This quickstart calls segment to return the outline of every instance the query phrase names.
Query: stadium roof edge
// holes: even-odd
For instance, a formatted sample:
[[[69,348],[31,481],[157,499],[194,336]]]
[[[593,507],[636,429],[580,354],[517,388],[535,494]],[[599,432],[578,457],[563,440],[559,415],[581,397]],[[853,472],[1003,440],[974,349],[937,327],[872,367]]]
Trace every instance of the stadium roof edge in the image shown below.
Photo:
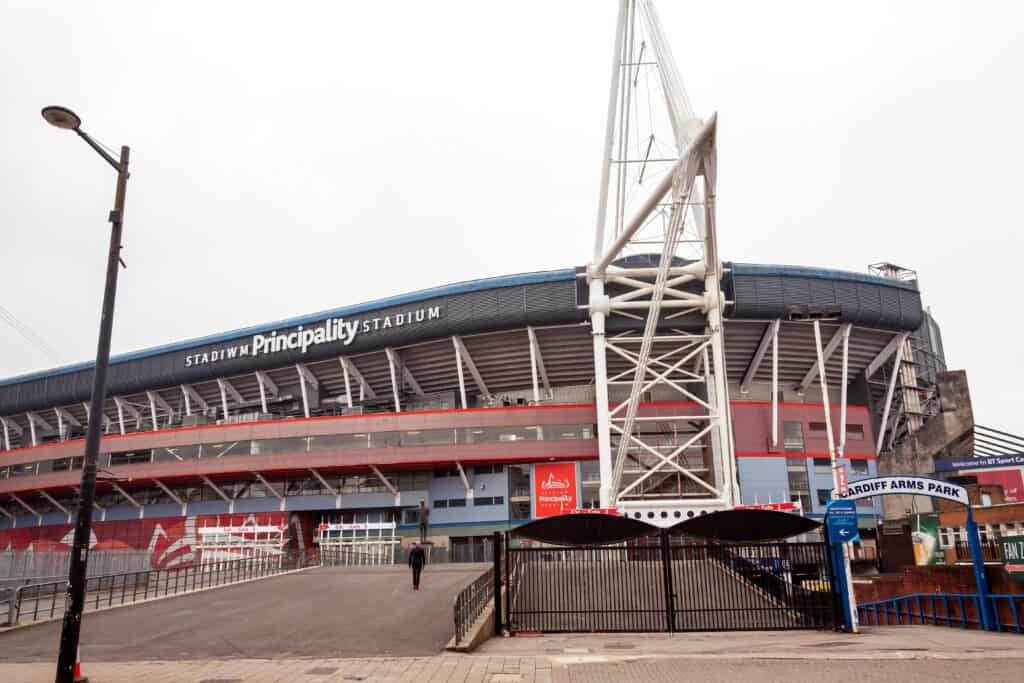
[[[269,332],[276,329],[320,321],[326,318],[360,314],[382,308],[418,302],[438,297],[483,290],[547,282],[575,280],[577,276],[576,268],[543,271],[465,281],[353,305],[242,328],[203,337],[189,339],[118,355],[111,357],[110,364],[116,364],[208,344],[231,340],[240,337]],[[43,378],[58,376],[91,368],[96,364],[92,360],[51,369],[38,371],[0,380],[0,387]]]
[[[360,314],[381,308],[419,302],[433,298],[470,292],[539,283],[574,280],[586,271],[583,267],[534,272],[464,281],[334,309],[330,309],[291,318],[236,329],[225,332],[171,343],[116,355],[111,358],[111,365],[208,344],[231,340],[239,337],[268,332],[280,328],[317,322],[326,318]],[[859,282],[903,289],[916,290],[915,284],[855,272],[800,266],[725,262],[732,275],[773,275]],[[92,368],[93,360],[24,374],[0,380],[0,386],[8,386],[34,380],[59,376]]]
[[[890,279],[865,273],[801,266],[729,262],[725,265],[731,269],[731,273],[737,275],[775,275],[799,277],[807,277],[816,279],[837,280],[887,286],[914,291],[918,289],[915,283]]]

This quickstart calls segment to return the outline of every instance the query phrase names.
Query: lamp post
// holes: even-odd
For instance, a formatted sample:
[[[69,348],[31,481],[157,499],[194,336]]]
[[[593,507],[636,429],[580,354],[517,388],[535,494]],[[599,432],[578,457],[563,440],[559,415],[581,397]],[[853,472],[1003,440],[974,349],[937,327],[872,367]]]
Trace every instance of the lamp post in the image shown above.
[[[122,145],[119,159],[115,159],[81,129],[81,119],[73,112],[63,107],[49,106],[40,112],[46,121],[57,128],[73,131],[118,172],[114,208],[109,215],[111,230],[103,301],[80,489],[80,497],[74,533],[56,677],[57,683],[73,683],[84,603],[91,523],[96,483],[96,468],[105,396],[115,298],[120,257],[123,216],[129,161],[129,147]]]

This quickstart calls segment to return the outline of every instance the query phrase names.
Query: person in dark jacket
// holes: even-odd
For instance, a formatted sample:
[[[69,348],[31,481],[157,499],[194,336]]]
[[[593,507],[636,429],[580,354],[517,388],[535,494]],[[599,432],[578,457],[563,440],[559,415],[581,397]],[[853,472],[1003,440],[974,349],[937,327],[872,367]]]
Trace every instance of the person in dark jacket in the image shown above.
[[[414,591],[419,589],[420,578],[423,567],[426,563],[426,554],[423,548],[418,544],[414,544],[409,553],[408,563],[412,570],[413,582]]]

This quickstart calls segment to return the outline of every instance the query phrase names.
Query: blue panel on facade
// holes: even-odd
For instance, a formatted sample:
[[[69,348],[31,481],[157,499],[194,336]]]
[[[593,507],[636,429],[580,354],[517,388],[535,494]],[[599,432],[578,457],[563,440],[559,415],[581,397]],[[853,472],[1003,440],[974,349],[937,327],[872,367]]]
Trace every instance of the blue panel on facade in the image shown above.
[[[742,503],[747,505],[789,501],[789,485],[786,464],[786,457],[746,457],[737,459]]]
[[[203,501],[201,502],[193,502],[188,504],[187,514],[191,516],[211,514],[228,514],[228,504],[223,501]]]
[[[175,503],[157,504],[144,506],[144,519],[150,519],[168,517],[178,517],[182,515],[182,510],[181,506]]]
[[[53,512],[45,513],[42,516],[42,525],[62,525],[68,523],[68,516],[62,512],[57,511]]]
[[[271,512],[275,512],[280,510],[280,500],[274,497],[268,497],[264,498],[249,498],[236,500],[234,510],[235,514]]]
[[[126,505],[107,508],[105,517],[105,521],[109,521],[130,520],[139,519],[139,513],[136,508]],[[94,520],[97,519],[94,515]]]
[[[330,510],[335,509],[336,497],[332,495],[318,495],[316,496],[291,496],[286,498],[286,510],[291,511]]]

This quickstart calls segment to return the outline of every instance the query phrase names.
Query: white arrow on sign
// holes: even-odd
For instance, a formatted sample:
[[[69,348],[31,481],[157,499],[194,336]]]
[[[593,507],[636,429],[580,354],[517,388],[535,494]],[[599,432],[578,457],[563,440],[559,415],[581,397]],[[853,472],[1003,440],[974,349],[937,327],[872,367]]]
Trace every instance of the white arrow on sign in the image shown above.
[[[850,535],[850,531],[844,528],[843,528],[838,531],[838,532],[840,536],[845,538],[846,537]]]

